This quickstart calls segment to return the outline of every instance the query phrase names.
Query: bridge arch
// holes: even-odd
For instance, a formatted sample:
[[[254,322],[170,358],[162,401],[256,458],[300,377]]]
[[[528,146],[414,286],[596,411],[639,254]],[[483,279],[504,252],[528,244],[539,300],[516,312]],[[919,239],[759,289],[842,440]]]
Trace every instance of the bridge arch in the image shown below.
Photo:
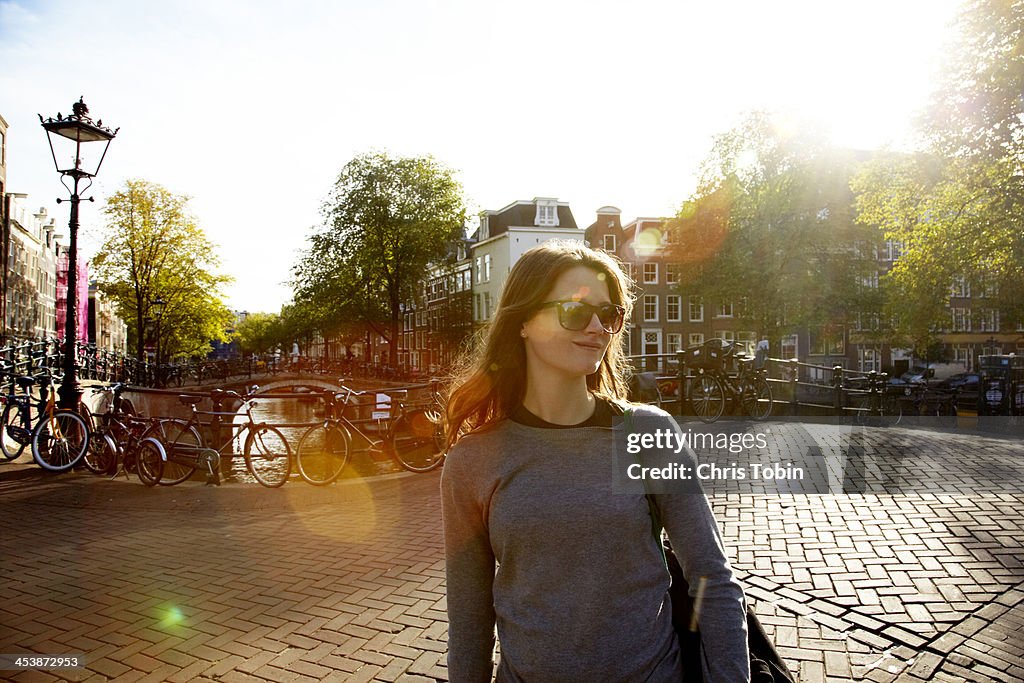
[[[276,378],[268,382],[260,383],[256,383],[259,387],[255,394],[256,396],[287,391],[291,391],[298,388],[304,388],[331,391],[337,391],[340,389],[338,384],[321,378],[305,376],[307,377]]]

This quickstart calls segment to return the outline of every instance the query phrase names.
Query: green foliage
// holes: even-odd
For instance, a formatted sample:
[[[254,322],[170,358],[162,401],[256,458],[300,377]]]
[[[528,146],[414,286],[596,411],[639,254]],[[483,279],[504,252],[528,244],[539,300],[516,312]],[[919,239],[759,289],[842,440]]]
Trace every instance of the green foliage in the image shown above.
[[[1024,86],[1024,3],[1019,0],[967,0],[962,6],[958,18],[959,38],[948,52],[941,83],[925,116],[923,128],[930,140],[932,149],[943,158],[969,158],[979,161],[1013,160],[1018,172],[1024,159],[1024,102],[1021,98]]]
[[[272,350],[281,343],[281,334],[282,320],[279,314],[255,312],[248,314],[246,318],[236,326],[235,331],[242,352],[246,354],[255,353],[264,353]]]
[[[939,330],[950,328],[948,305],[951,284],[956,277],[965,277],[975,291],[987,290],[991,307],[1001,311],[1004,325],[1024,319],[1024,135],[1024,2],[1000,0],[973,0],[965,5],[959,21],[961,36],[950,55],[941,87],[922,125],[929,144],[928,154],[882,156],[854,181],[860,222],[879,227],[889,239],[903,241],[904,253],[891,272],[890,308],[899,316],[899,332],[919,348],[926,348]]]
[[[174,194],[159,185],[142,180],[129,180],[123,189],[110,197],[104,210],[107,220],[102,247],[92,262],[92,273],[102,291],[115,301],[119,314],[129,326],[129,345],[134,345],[137,357],[142,359],[147,339],[154,342],[158,333],[161,360],[177,356],[203,356],[210,350],[210,340],[226,340],[225,330],[231,320],[231,313],[221,301],[218,290],[231,279],[215,272],[219,264],[212,245],[187,209],[187,197]],[[159,320],[152,303],[160,297],[166,302]]]
[[[854,155],[828,148],[813,134],[780,127],[767,113],[753,112],[736,128],[716,138],[710,155],[703,163],[696,197],[685,204],[669,228],[675,232],[674,259],[684,264],[684,289],[702,294],[706,301],[732,301],[738,305],[735,313],[745,328],[776,341],[786,328],[801,325],[832,328],[849,323],[850,303],[858,294],[857,279],[864,274],[864,262],[853,257],[849,246],[864,231],[851,224],[848,181],[860,160]]]
[[[430,264],[446,261],[455,242],[462,238],[466,213],[461,187],[451,171],[430,157],[412,158],[393,158],[384,153],[358,155],[343,168],[323,209],[324,225],[309,238],[309,247],[293,270],[296,307],[304,322],[327,335],[355,335],[367,326],[390,340],[397,340],[402,303],[412,299]],[[397,343],[392,343],[390,364],[397,364]]]

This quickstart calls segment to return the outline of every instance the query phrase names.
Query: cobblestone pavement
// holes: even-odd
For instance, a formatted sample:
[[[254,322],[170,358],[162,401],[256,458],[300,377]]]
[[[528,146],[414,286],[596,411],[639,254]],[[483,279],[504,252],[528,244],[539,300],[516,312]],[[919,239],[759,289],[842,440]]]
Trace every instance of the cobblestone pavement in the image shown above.
[[[291,680],[413,681],[445,679],[444,573],[437,492],[438,474],[385,476],[315,488],[295,481],[276,491],[243,484],[146,489],[135,481],[109,481],[85,474],[50,476],[0,463],[0,551],[5,575],[0,585],[0,653],[83,654],[86,667],[48,672],[0,672],[16,681],[53,680]],[[887,454],[905,461],[907,444],[925,447],[929,457],[970,464],[969,485],[957,490],[955,467],[941,492],[759,495],[714,494],[712,500],[736,567],[763,622],[801,681],[1024,681],[1024,494],[1021,490],[1024,445],[1012,439],[900,428],[869,433],[872,458],[865,476],[886,471]],[[843,450],[843,431],[822,426],[795,447]]]

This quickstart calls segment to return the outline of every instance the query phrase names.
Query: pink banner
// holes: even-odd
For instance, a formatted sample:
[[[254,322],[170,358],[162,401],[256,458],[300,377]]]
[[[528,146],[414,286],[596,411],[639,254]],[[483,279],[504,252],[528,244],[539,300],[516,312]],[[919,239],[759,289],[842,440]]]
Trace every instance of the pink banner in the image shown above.
[[[77,307],[77,341],[88,342],[88,274],[87,263],[80,259],[77,264]],[[56,302],[56,335],[58,339],[63,340],[65,335],[67,302],[68,265],[68,255],[66,251],[61,254],[57,267]]]

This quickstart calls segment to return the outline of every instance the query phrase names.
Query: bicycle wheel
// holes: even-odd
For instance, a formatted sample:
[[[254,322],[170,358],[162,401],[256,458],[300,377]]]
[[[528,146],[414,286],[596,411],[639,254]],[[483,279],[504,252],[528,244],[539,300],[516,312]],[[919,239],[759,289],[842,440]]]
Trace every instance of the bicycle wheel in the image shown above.
[[[85,422],[77,412],[68,410],[55,410],[51,416],[44,415],[33,431],[31,443],[32,453],[35,460],[44,469],[54,472],[64,472],[73,468],[85,454],[89,444],[89,431]]]
[[[140,441],[136,454],[135,463],[137,476],[143,484],[152,487],[161,481],[166,456],[163,446],[155,438],[145,438]]]
[[[400,415],[395,421],[387,438],[386,443],[391,455],[404,469],[414,472],[425,472],[435,469],[444,462],[444,439],[440,421],[434,417],[434,413],[425,409],[417,409]]]
[[[248,469],[255,479],[262,485],[269,488],[279,487],[286,483],[291,473],[291,452],[286,438],[278,429],[269,425],[261,425],[257,427],[250,427],[244,448],[244,458]]]
[[[301,438],[297,447],[296,462],[300,476],[307,482],[313,485],[324,485],[335,481],[340,475],[348,461],[350,454],[351,437],[344,428],[332,424],[327,426],[317,425],[309,428]]]
[[[902,402],[898,397],[886,394],[883,397],[881,402],[882,424],[889,426],[895,426],[900,423],[903,415],[902,408]]]
[[[744,413],[755,420],[765,420],[771,415],[773,406],[770,386],[764,377],[757,375],[748,380],[744,385],[741,399],[741,403]]]
[[[13,460],[19,457],[25,448],[26,442],[21,442],[15,439],[9,432],[9,427],[20,429],[22,416],[18,405],[9,403],[4,407],[0,422],[0,449],[8,460]]]
[[[720,418],[724,411],[726,402],[724,389],[720,380],[710,374],[701,374],[695,378],[690,390],[690,403],[695,415],[703,422],[711,423]]]
[[[198,452],[204,446],[199,432],[185,421],[178,419],[166,419],[155,424],[143,433],[142,438],[154,438],[162,444],[167,456],[159,483],[165,486],[176,485],[189,479],[195,471]]]
[[[117,459],[117,446],[114,440],[110,435],[100,432],[94,432],[90,439],[89,446],[83,458],[84,465],[95,474],[105,474],[112,473],[116,465]]]

